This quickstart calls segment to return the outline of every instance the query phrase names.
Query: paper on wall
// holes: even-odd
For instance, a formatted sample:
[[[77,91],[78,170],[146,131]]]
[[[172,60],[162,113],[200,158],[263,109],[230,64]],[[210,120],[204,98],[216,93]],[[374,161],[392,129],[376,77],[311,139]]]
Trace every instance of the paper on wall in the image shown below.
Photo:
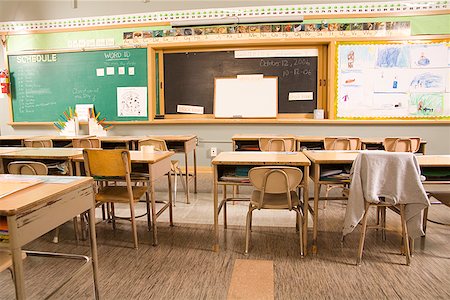
[[[117,109],[119,117],[147,117],[147,87],[117,87]]]

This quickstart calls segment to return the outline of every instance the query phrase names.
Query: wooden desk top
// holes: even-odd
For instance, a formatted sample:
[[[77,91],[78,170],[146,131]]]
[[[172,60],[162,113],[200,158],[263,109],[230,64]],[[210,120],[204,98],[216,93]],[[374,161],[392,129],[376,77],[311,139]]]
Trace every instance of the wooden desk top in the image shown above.
[[[301,152],[262,152],[258,151],[254,152],[250,151],[246,151],[244,152],[222,152],[216,157],[212,161],[212,165],[251,165],[255,164],[268,165],[286,165],[309,166],[310,162],[305,155]]]
[[[259,140],[259,138],[296,138],[294,135],[288,134],[273,135],[269,134],[236,134],[232,136],[232,140]]]
[[[150,135],[142,138],[144,140],[149,138],[162,139],[160,140],[171,141],[178,141],[183,142],[188,141],[194,139],[198,138],[197,137],[196,135]]]
[[[335,151],[329,150],[331,151],[302,151],[313,163],[326,164],[352,164],[359,152],[357,151]],[[421,167],[450,167],[450,155],[417,155],[416,157]]]
[[[297,136],[296,139],[299,142],[323,142],[324,138],[324,136]]]
[[[82,154],[82,149],[76,148],[29,148],[25,147],[18,151],[0,154],[1,158],[16,158],[39,159],[66,159],[75,157]]]
[[[321,164],[341,164],[339,163],[348,164],[346,163],[352,164],[355,159],[359,153],[358,151],[331,151],[333,150],[327,151],[323,150],[315,151],[309,151],[305,150],[307,151],[303,151],[307,158],[311,160],[311,162]]]
[[[416,156],[420,166],[423,167],[450,167],[450,155],[420,155]]]
[[[97,137],[99,138],[101,142],[124,142],[137,141],[145,138],[145,136],[107,136],[103,137]]]
[[[25,149],[24,147],[0,147],[0,155],[3,154],[14,152],[21,151]]]
[[[32,138],[35,136],[25,135],[3,135],[5,136],[0,136],[0,140],[22,140]]]
[[[44,182],[16,192],[1,199],[0,204],[0,215],[4,216],[17,214],[28,210],[54,199],[55,196],[61,195],[76,189],[81,186],[87,184],[93,184],[93,179],[90,177],[70,177],[75,179],[69,183],[48,183]],[[55,177],[53,176],[39,176],[40,178],[51,177]],[[6,175],[10,177],[14,175]],[[23,175],[15,175],[21,177]]]
[[[129,151],[130,153],[130,158],[132,163],[148,163],[152,164],[174,155],[175,153],[171,151],[156,151],[152,153],[145,153],[142,151]],[[82,153],[73,159],[74,162],[82,162],[84,161]]]
[[[71,141],[75,139],[86,138],[93,137],[95,136],[87,135],[69,136],[61,136],[56,135],[52,136],[39,136],[35,138],[38,139],[50,139],[56,141]],[[31,139],[36,139],[34,138],[33,138]]]
[[[362,137],[361,140],[362,143],[369,144],[377,144],[381,145],[383,143],[384,139],[384,137]],[[425,140],[421,139],[421,144],[426,144],[427,142]],[[402,138],[402,136],[399,136],[399,138]],[[403,137],[406,138],[410,138],[408,137]]]

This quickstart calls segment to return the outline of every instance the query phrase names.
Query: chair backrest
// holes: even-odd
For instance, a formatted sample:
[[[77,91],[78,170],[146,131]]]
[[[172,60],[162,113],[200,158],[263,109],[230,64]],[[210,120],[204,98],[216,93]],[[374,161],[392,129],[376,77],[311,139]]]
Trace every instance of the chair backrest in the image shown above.
[[[324,149],[327,150],[360,150],[361,148],[361,142],[360,138],[356,137],[325,137],[324,140]]]
[[[383,144],[384,147],[386,151],[393,152],[409,152],[414,153],[418,151],[420,146],[421,141],[421,137],[398,138],[400,137],[389,137],[384,139]]]
[[[270,197],[265,197],[265,194],[286,194],[286,200],[289,206],[289,209],[292,209],[291,195],[290,192],[296,189],[302,180],[303,176],[303,172],[299,169],[294,167],[278,166],[265,166],[261,167],[251,168],[248,174],[251,184],[258,190],[262,192],[258,206],[260,208],[264,205],[264,201],[270,201]]]
[[[261,151],[266,151],[285,152],[291,152],[295,151],[295,138],[264,138],[264,137],[259,139],[259,147]]]
[[[150,139],[140,140],[138,143],[138,149],[141,150],[141,146],[154,146],[155,151],[168,151],[168,149],[165,141],[164,140],[156,139],[148,138]]]
[[[24,140],[24,143],[25,147],[44,148],[51,148],[53,147],[53,143],[51,139],[32,139],[30,140]]]
[[[78,139],[74,139],[72,140],[72,144],[74,148],[101,148],[101,143],[100,139],[96,138],[80,138]]]
[[[13,162],[10,162],[7,167],[10,174],[29,175],[48,175],[48,169],[46,165],[44,163],[31,161],[17,161]]]
[[[284,193],[288,191],[294,190],[300,183],[303,177],[303,172],[299,169],[294,167],[278,166],[265,166],[261,167],[255,167],[249,170],[249,177],[250,181],[255,188],[259,190],[263,190],[268,193]],[[286,178],[288,179],[286,182]]]
[[[84,149],[83,152],[86,175],[89,176],[98,178],[117,177],[123,177],[127,178],[127,182],[130,178],[131,166],[130,154],[128,150],[122,149],[102,150],[104,149]]]

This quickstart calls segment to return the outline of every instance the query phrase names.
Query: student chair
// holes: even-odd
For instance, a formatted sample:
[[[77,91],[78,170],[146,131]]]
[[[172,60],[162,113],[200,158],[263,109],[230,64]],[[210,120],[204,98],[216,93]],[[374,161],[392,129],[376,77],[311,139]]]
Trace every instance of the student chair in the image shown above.
[[[419,149],[421,141],[420,137],[401,138],[395,137],[388,137],[384,139],[383,144],[385,151],[394,152],[407,152],[416,153]]]
[[[360,138],[356,137],[325,137],[324,140],[324,149],[327,150],[360,150],[361,148],[361,142]]]
[[[324,137],[324,150],[361,150],[361,142],[360,138],[356,137]],[[343,194],[346,194],[347,189],[349,185],[345,183],[343,184],[327,184],[326,187],[325,197],[328,197],[330,191],[335,188],[343,188]],[[327,199],[324,202],[323,208],[326,209]]]
[[[24,143],[25,147],[42,148],[51,148],[53,147],[53,143],[51,139],[30,139],[28,140],[24,140]]]
[[[360,266],[361,262],[367,228],[376,228],[382,230],[383,239],[385,239],[386,207],[399,213],[402,231],[403,253],[406,257],[406,265],[410,265],[410,236],[413,238],[423,235],[421,211],[429,206],[429,201],[420,178],[420,167],[414,155],[410,153],[394,153],[373,151],[367,151],[358,155],[353,164],[350,191],[344,223],[344,236],[352,231],[362,219],[362,224],[356,264]],[[371,206],[383,211],[381,222],[377,221],[374,226],[368,226],[368,213]]]
[[[48,175],[48,169],[46,165],[44,163],[31,161],[13,161],[15,162],[10,162],[7,167],[8,171],[8,173],[12,174],[29,175]]]
[[[113,229],[117,228],[116,227],[114,208],[114,203],[129,204],[130,214],[130,219],[132,227],[132,233],[134,244],[134,248],[138,249],[138,240],[135,216],[135,204],[145,195],[146,198],[148,223],[150,224],[150,214],[148,186],[132,186],[131,181],[131,167],[130,154],[128,150],[120,149],[107,150],[97,149],[83,149],[85,171],[87,176],[92,176],[97,183],[105,182],[105,185],[98,185],[95,199],[99,204],[110,203]],[[111,181],[125,181],[126,185],[122,186],[116,185],[111,187],[107,184]]]
[[[79,138],[77,139],[73,139],[72,142],[73,148],[101,148],[101,143],[100,139],[96,138]]]
[[[291,152],[295,151],[295,146],[296,142],[295,138],[264,138],[264,137],[259,139],[259,147],[261,151],[265,151],[286,152]]]
[[[296,191],[303,177],[303,172],[299,169],[294,167],[272,166],[264,166],[250,169],[249,174],[250,181],[254,188],[251,197],[246,222],[246,236],[245,255],[249,252],[250,234],[252,219],[252,214],[254,210],[269,209],[285,209],[291,211],[295,211],[297,215],[297,221],[296,228],[299,232],[300,253],[303,257],[303,243],[302,234],[303,212],[300,203],[299,197]]]
[[[183,174],[179,165],[179,161],[177,160],[171,160],[171,174],[174,175],[174,186],[173,199],[173,203],[174,207],[176,205],[177,191],[177,175],[179,175],[180,176],[184,191],[187,199],[187,190],[185,182],[183,179]],[[149,138],[151,139],[140,140],[138,143],[138,148],[140,151],[142,146],[154,146],[154,150],[157,151],[168,151],[167,143],[163,140]]]

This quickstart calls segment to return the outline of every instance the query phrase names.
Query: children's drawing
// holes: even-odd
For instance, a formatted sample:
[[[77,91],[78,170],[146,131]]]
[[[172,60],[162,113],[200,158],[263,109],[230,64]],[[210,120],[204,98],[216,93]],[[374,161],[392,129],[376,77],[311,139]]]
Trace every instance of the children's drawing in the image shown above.
[[[430,116],[440,116],[443,112],[443,107],[444,93],[413,93],[410,95],[409,108],[410,115],[423,117]]]
[[[346,86],[341,89],[338,95],[338,106],[337,117],[360,117],[364,116],[365,112],[369,111],[372,106],[372,93],[368,92],[367,90],[360,86]]]
[[[444,96],[443,112],[443,116],[450,116],[450,93],[445,93]]]
[[[438,44],[418,45],[410,45],[411,67],[414,68],[442,68],[448,66],[448,49],[445,43]]]
[[[410,82],[410,91],[415,92],[444,92],[446,88],[446,83],[448,74],[448,70],[444,69],[430,69],[426,72],[420,71],[422,72],[413,72],[414,76]]]
[[[389,45],[390,46],[382,45],[384,46],[379,46],[377,55],[376,66],[382,68],[406,68],[410,66],[409,59],[408,50],[407,46],[403,46]]]
[[[376,93],[406,93],[409,89],[409,84],[411,81],[411,73],[406,69],[393,69],[381,68],[375,70],[372,74],[372,80],[374,85],[373,90]]]
[[[376,93],[373,97],[373,107],[370,112],[370,116],[375,117],[403,117],[408,115],[408,94],[394,93]]]
[[[375,61],[376,47],[371,45],[343,45],[339,47],[339,57],[340,69],[344,71],[358,71],[362,70],[366,68],[373,68]]]
[[[344,73],[342,72],[339,77],[340,85],[345,86],[357,86],[366,85],[367,80],[368,81],[370,82],[371,80],[370,75],[368,79],[366,73],[368,72],[365,71],[361,72],[348,72]]]
[[[119,117],[129,117],[134,116],[147,117],[147,87],[117,87],[117,109]]]

